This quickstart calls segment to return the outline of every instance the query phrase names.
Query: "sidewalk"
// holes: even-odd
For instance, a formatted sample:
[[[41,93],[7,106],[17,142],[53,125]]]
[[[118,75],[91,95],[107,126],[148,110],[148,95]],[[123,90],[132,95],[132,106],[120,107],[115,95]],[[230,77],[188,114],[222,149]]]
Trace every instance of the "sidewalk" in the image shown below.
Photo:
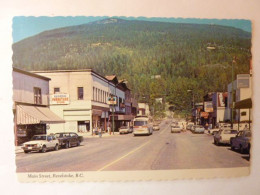
[[[80,136],[83,136],[84,140],[86,138],[99,138],[99,135],[92,135],[92,132],[89,132],[85,133],[76,133]],[[102,138],[104,137],[108,137],[115,136],[119,135],[119,132],[114,132],[114,135],[112,132],[111,135],[108,133],[104,133],[102,134]],[[22,153],[24,152],[22,148],[22,146],[15,146],[15,154]]]

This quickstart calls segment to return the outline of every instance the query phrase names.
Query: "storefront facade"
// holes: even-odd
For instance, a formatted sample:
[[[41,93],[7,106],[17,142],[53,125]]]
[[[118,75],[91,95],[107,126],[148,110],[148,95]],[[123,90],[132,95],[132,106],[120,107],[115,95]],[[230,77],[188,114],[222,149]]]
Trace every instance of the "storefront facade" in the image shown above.
[[[41,76],[25,71],[13,67],[13,99],[14,127],[15,141],[15,145],[19,145],[31,139],[33,135],[40,134],[44,134],[49,133],[49,128],[52,123],[60,124],[65,122],[52,112],[49,108],[49,83],[50,79],[46,77]]]
[[[49,91],[50,97],[61,96],[65,96],[67,101],[63,101],[57,102],[51,100],[50,109],[60,117],[66,121],[63,125],[57,124],[51,125],[52,132],[63,131],[69,132],[86,133],[90,133],[94,134],[96,130],[100,128],[104,131],[108,130],[107,129],[109,106],[107,103],[107,98],[111,95],[112,91],[109,87],[110,83],[107,79],[91,70],[90,68],[85,70],[55,71],[38,71],[34,73],[51,78]]]

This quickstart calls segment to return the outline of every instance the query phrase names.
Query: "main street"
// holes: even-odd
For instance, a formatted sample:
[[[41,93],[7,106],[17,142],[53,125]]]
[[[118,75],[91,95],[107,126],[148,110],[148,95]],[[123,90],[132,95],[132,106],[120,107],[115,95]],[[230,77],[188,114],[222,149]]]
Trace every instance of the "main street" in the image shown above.
[[[224,168],[241,167],[249,166],[250,163],[247,155],[232,151],[229,146],[217,146],[213,144],[213,136],[205,134],[193,134],[189,131],[174,134],[170,132],[170,122],[163,121],[160,126],[160,131],[153,131],[153,135],[147,136],[133,136],[133,134],[117,135],[100,138],[86,138],[81,144],[81,146],[67,149],[61,149],[58,151],[51,151],[44,153],[37,153],[35,152],[26,154],[22,153],[17,154],[16,158],[17,172],[49,172],[53,171],[57,172],[64,171],[117,171],[140,170],[159,170],[182,169]]]

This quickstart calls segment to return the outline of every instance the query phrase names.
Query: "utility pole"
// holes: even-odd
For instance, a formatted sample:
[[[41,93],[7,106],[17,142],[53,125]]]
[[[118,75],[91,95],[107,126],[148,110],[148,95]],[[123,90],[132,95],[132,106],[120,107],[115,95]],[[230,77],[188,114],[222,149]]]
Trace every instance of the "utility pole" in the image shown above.
[[[232,100],[231,105],[231,126],[233,129],[233,124],[234,112],[233,114],[234,110],[234,91],[233,93],[234,89],[234,85],[233,87],[234,83],[234,64],[236,61],[235,62],[236,58],[235,55],[232,60],[232,87],[231,85],[232,89],[231,88],[232,92],[232,95],[231,102]]]

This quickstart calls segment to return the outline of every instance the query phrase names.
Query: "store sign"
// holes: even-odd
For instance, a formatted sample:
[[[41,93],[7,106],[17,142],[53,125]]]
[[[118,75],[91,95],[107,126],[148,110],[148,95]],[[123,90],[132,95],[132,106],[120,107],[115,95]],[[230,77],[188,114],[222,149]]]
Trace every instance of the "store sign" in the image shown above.
[[[208,101],[210,102],[204,102],[204,111],[207,112],[213,112],[213,106],[212,101]]]
[[[238,74],[237,77],[237,88],[249,88],[250,79],[250,75],[248,74]]]
[[[68,104],[69,104],[69,94],[52,94],[50,100],[50,104],[53,105]]]
[[[225,98],[223,93],[218,93],[218,107],[225,107]]]
[[[209,114],[208,112],[202,112],[201,111],[200,116],[204,118],[208,118]]]
[[[107,104],[112,105],[116,105],[117,104],[117,100],[116,97],[108,97]]]

